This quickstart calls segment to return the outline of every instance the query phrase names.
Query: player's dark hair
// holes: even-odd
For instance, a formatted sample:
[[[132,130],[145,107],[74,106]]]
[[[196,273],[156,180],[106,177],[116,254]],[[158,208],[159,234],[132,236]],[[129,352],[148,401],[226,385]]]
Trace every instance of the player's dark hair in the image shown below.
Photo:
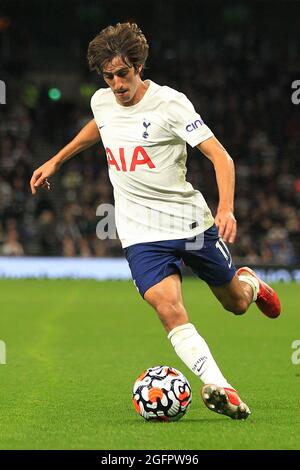
[[[124,63],[129,67],[133,66],[136,71],[138,70],[138,66],[142,65],[143,69],[148,56],[149,47],[146,39],[140,28],[134,23],[119,23],[114,26],[109,26],[104,29],[89,43],[87,57],[90,70],[96,70],[100,75],[107,63],[112,61],[116,57],[121,57]]]

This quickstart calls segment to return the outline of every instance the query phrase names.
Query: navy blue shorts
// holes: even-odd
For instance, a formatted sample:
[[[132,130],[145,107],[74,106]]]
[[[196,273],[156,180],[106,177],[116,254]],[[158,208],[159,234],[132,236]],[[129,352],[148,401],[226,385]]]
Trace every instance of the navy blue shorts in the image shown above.
[[[229,251],[223,240],[219,238],[217,227],[214,225],[202,234],[190,238],[160,241],[141,243],[132,245],[124,249],[124,252],[129,265],[134,283],[142,297],[148,289],[158,283],[163,279],[168,276],[175,273],[179,273],[181,278],[181,270],[184,264],[192,269],[198,277],[205,281],[208,285],[215,286],[219,286],[229,283],[235,275],[236,269],[232,262],[232,259]]]

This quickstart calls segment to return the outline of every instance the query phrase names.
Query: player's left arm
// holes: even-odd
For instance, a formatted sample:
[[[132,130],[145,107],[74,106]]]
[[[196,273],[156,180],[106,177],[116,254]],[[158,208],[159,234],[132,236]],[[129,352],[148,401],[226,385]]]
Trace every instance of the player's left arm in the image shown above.
[[[234,164],[232,159],[226,150],[218,140],[213,136],[197,145],[198,149],[212,162],[215,170],[219,196],[219,202],[216,216],[215,217],[215,223],[218,228],[219,234],[225,242],[233,243],[235,241],[237,229],[237,224],[234,215],[234,201],[235,173]]]

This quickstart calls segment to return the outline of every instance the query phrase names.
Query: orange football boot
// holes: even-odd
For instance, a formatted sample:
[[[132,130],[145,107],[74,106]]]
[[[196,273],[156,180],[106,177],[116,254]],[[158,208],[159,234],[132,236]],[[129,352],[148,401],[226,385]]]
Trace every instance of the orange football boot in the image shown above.
[[[255,272],[251,269],[247,267],[242,267],[237,270],[237,274],[241,275],[245,273],[249,274],[257,279],[259,283],[259,291],[257,296],[257,300],[255,302],[258,307],[267,317],[272,318],[276,318],[280,315],[281,311],[281,306],[279,298],[275,290],[258,277]]]
[[[201,391],[201,395],[204,403],[210,410],[218,413],[223,414],[233,419],[241,419],[245,420],[251,413],[249,408],[240,398],[237,393],[234,389],[221,387],[213,384],[207,384],[202,387]]]

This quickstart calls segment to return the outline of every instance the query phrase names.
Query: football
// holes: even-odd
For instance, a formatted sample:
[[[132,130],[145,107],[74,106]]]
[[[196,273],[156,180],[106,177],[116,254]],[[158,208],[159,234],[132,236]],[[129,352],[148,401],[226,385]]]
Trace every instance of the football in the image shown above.
[[[148,369],[141,373],[134,383],[132,398],[135,409],[141,416],[147,420],[156,421],[177,421],[185,415],[191,402],[192,396],[191,388],[188,381],[182,373],[176,369],[168,366],[157,366]]]

